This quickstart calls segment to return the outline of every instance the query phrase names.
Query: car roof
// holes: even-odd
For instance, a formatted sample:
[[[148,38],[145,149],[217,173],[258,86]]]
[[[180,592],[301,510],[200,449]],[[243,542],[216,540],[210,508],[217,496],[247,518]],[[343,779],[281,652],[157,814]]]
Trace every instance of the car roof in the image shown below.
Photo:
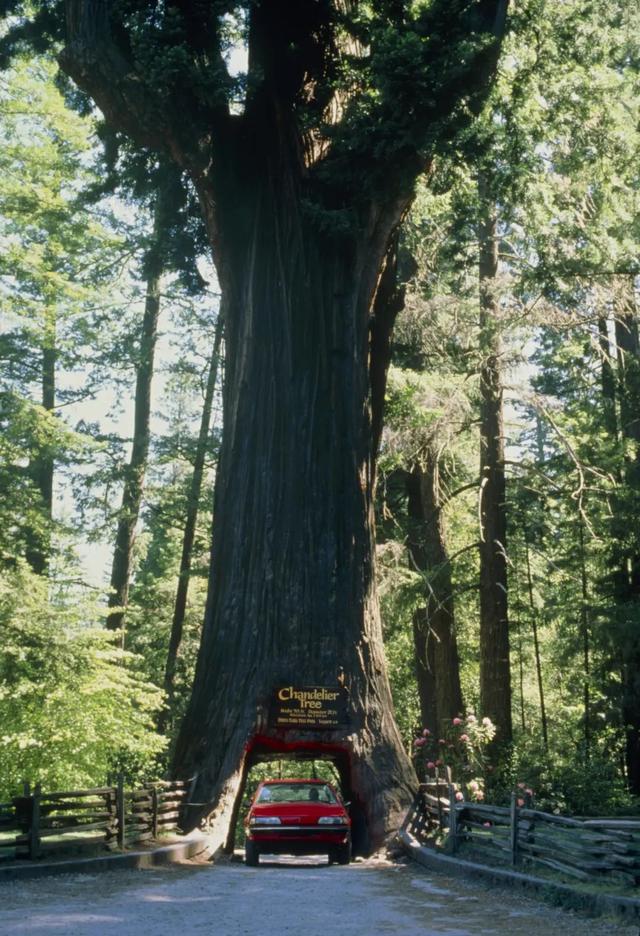
[[[329,782],[324,780],[316,779],[293,778],[291,779],[276,779],[262,781],[262,785],[294,784],[302,784],[333,785]]]

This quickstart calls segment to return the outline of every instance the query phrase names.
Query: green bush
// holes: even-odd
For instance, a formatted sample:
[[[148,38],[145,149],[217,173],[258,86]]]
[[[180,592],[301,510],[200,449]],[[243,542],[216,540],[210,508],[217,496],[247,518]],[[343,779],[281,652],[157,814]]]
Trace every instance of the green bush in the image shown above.
[[[138,676],[138,659],[115,646],[116,635],[96,626],[105,610],[77,592],[67,592],[20,564],[3,575],[0,585],[0,795],[4,799],[20,791],[22,781],[40,782],[46,790],[102,785],[110,774],[124,767],[132,780],[154,772],[155,759],[166,743],[154,730],[154,718],[161,702],[162,692]]]

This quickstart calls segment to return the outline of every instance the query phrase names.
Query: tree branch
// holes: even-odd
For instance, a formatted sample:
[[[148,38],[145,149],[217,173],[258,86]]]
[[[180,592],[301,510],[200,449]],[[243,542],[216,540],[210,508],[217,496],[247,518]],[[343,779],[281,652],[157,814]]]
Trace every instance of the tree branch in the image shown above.
[[[112,35],[108,0],[66,0],[67,44],[59,56],[60,66],[76,83],[94,99],[110,124],[130,135],[138,143],[155,148],[164,148],[168,129],[163,122],[161,106],[133,65],[125,56]]]
[[[191,82],[175,80],[168,88],[160,89],[152,84],[141,61],[136,56],[126,23],[114,20],[110,0],[66,0],[67,42],[59,57],[60,66],[96,103],[110,125],[128,135],[138,144],[157,150],[168,152],[177,164],[193,173],[206,167],[211,160],[210,141],[212,126],[229,117],[227,106],[221,106],[219,100],[212,104],[200,99],[194,100],[194,92]],[[216,68],[224,69],[220,80],[229,77],[218,51]],[[193,119],[201,125],[194,128]]]

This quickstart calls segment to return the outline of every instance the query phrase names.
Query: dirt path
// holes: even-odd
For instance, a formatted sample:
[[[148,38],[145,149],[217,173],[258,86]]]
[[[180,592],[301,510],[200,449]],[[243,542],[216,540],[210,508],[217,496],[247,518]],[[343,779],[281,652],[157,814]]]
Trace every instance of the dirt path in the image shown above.
[[[587,920],[504,891],[431,874],[413,864],[395,864],[374,860],[355,863],[348,867],[329,866],[309,860],[283,861],[250,869],[235,863],[175,866],[154,870],[65,875],[31,881],[0,884],[0,935],[56,936],[188,936],[200,933],[216,936],[431,936],[476,936],[494,934],[521,936],[628,936],[638,931],[612,922]]]

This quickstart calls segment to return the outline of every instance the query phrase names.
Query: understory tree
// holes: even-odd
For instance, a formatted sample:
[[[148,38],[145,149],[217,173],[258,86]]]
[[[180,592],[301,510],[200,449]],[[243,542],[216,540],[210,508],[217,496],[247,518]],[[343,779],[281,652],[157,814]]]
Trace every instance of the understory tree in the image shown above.
[[[414,179],[468,124],[490,80],[506,15],[506,0],[344,3],[320,0],[238,3],[107,3],[90,0],[66,2],[66,44],[59,60],[64,70],[96,101],[110,125],[142,145],[170,155],[197,193],[222,290],[226,346],[223,441],[216,483],[215,522],[209,598],[192,698],[175,750],[175,772],[197,778],[188,825],[213,812],[219,840],[226,839],[252,736],[271,730],[263,714],[273,687],[280,680],[324,684],[342,679],[349,695],[349,727],[323,739],[350,749],[349,787],[366,812],[370,842],[379,843],[408,802],[415,779],[394,724],[373,577],[372,506],[375,455],[371,429],[380,415],[371,411],[370,378],[378,364],[371,350],[372,312],[379,272],[395,228],[412,199]],[[17,21],[15,44],[41,28],[54,36],[63,4],[45,4],[32,22]],[[241,79],[232,79],[226,61],[232,41],[246,44],[249,68]],[[378,340],[392,322],[378,322]]]
[[[155,213],[152,244],[147,253],[144,312],[141,323],[137,350],[134,413],[131,456],[125,471],[121,505],[119,513],[111,572],[109,602],[110,612],[107,622],[109,629],[121,631],[120,637],[123,647],[125,642],[125,614],[128,602],[130,581],[132,572],[134,543],[143,495],[149,448],[152,386],[161,298],[162,266],[162,202],[158,195]]]
[[[11,563],[23,555],[36,574],[48,574],[57,532],[62,532],[59,514],[55,518],[56,472],[92,458],[94,443],[86,431],[77,432],[63,416],[67,408],[93,395],[106,380],[98,365],[105,342],[104,312],[108,287],[112,286],[111,268],[120,251],[121,243],[98,210],[91,216],[78,210],[78,199],[96,177],[89,166],[90,132],[85,121],[68,109],[52,81],[56,70],[52,62],[35,58],[21,61],[4,73],[0,89],[0,238],[4,247],[0,261],[0,293],[2,297],[2,326],[0,330],[0,423],[3,435],[1,476],[3,520],[0,538],[1,561]],[[93,350],[93,362],[88,360],[87,348]]]
[[[104,589],[92,589],[78,555],[87,527],[76,522],[71,487],[87,482],[104,450],[95,425],[80,416],[91,411],[94,399],[111,390],[109,362],[124,329],[123,314],[129,299],[117,274],[126,263],[126,245],[104,203],[85,210],[85,192],[98,182],[94,164],[94,122],[69,110],[55,82],[56,64],[44,56],[17,59],[0,79],[0,213],[2,321],[0,336],[0,719],[0,797],[5,800],[19,793],[25,780],[52,788],[102,785],[110,774],[122,769],[131,779],[157,771],[157,757],[166,745],[153,728],[162,693],[142,676],[142,659],[116,649],[113,636],[104,632],[106,609],[98,600]]]

